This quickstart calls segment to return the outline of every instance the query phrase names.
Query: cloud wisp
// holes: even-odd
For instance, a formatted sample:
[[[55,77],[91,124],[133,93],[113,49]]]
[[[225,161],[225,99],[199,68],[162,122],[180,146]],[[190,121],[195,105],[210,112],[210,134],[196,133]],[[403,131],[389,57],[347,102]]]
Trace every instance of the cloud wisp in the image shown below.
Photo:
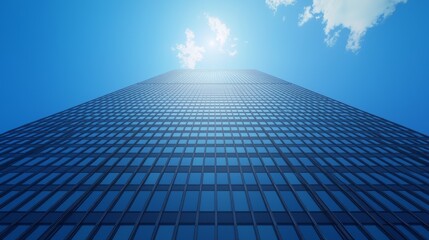
[[[207,21],[207,26],[214,35],[214,40],[209,43],[210,46],[216,46],[216,52],[222,55],[227,55],[231,57],[235,56],[238,52],[236,48],[237,46],[237,38],[231,38],[230,34],[231,30],[227,25],[218,18],[205,14]],[[206,48],[201,45],[197,45],[195,41],[195,35],[193,31],[187,28],[185,32],[186,36],[186,43],[182,44],[177,44],[175,48],[173,48],[174,51],[178,50],[177,56],[183,68],[195,69],[197,63],[203,60],[206,52]]]
[[[373,27],[386,18],[394,13],[397,4],[407,2],[407,0],[322,0],[313,0],[311,5],[304,7],[304,11],[299,17],[298,25],[301,26],[312,19],[321,19],[324,25],[325,41],[328,46],[333,46],[336,42],[342,30],[346,29],[350,31],[348,37],[346,49],[353,52],[357,52],[361,47],[361,42],[367,31],[369,29]],[[272,5],[267,3],[268,7],[273,10]]]
[[[196,45],[194,40],[195,38],[195,34],[190,29],[186,29],[185,33],[186,35],[186,43],[184,44],[178,44],[175,49],[178,51],[177,57],[178,57],[181,63],[184,68],[194,69],[197,63],[197,62],[201,61],[204,57],[203,55],[205,51],[205,48],[201,46]]]
[[[269,8],[275,12],[277,11],[278,7],[282,6],[280,5],[286,6],[291,5],[295,3],[295,0],[265,0],[265,2]]]
[[[218,45],[218,50],[222,53],[226,53],[230,56],[235,56],[237,53],[236,47],[237,45],[237,38],[230,39],[230,30],[226,24],[222,22],[219,18],[210,16],[206,14],[206,16],[210,30],[215,34],[215,39],[217,47]]]

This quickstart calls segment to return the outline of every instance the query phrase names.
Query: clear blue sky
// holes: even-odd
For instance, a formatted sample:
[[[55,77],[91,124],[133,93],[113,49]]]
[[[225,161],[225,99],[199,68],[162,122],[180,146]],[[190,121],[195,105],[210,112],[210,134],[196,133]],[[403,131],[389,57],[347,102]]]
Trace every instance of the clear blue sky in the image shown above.
[[[195,68],[225,68],[256,69],[279,77],[353,106],[429,135],[429,29],[427,25],[429,21],[429,1],[419,0],[410,0],[406,3],[399,3],[405,0],[378,0],[374,2],[398,2],[395,10],[391,15],[372,24],[364,21],[350,23],[346,12],[340,13],[346,27],[333,29],[329,34],[333,37],[338,29],[342,29],[335,44],[326,46],[323,18],[330,22],[331,17],[322,6],[312,8],[314,17],[302,26],[298,26],[300,14],[304,12],[304,7],[312,4],[313,0],[298,0],[291,6],[280,5],[275,13],[263,0],[221,1],[91,1],[85,0],[63,1],[30,1],[6,0],[0,2],[0,133],[68,108],[145,79],[183,66],[177,57],[180,47],[186,44],[185,30],[193,31],[193,44],[204,49],[203,58],[195,63]],[[359,48],[346,48],[349,32],[366,23],[366,34],[360,37]],[[215,39],[218,35],[208,22],[209,18],[217,19],[230,31],[227,40]]]

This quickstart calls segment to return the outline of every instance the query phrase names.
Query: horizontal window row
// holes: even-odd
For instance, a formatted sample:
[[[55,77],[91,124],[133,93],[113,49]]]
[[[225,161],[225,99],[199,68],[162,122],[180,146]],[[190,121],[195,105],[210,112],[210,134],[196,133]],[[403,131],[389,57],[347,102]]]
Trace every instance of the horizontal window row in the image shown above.
[[[64,191],[45,191],[30,191],[9,191],[0,198],[0,211],[5,212],[16,211],[21,212],[34,211],[38,212],[51,211],[67,211],[72,210],[86,212],[90,211],[101,212],[109,211],[120,212],[128,211],[135,212],[147,211],[151,212],[166,211],[188,211],[192,212],[199,211],[232,211],[241,212],[256,211],[265,212],[269,210],[273,212],[282,212],[286,211],[297,212],[309,211],[318,213],[324,209],[334,212],[344,211],[357,212],[367,208],[359,205],[365,204],[375,211],[391,211],[395,212],[406,211],[417,212],[429,210],[428,195],[421,191],[401,191],[397,192],[389,191],[357,191],[355,196],[351,197],[341,191],[316,191],[312,192],[304,191],[273,191],[269,190],[259,191],[204,191],[146,191],[93,191],[89,192],[81,191],[68,192]]]
[[[29,225],[17,225],[8,232],[3,239],[7,240],[18,239],[24,237],[28,239],[38,239],[45,235],[50,235],[52,239],[111,239],[115,240],[126,239],[153,239],[158,240],[179,239],[190,240],[188,239],[205,240],[218,239],[222,240],[233,239],[241,239],[245,240],[260,239],[271,239],[296,240],[300,239],[309,240],[325,239],[329,240],[334,239],[375,239],[386,240],[391,238],[398,234],[408,239],[419,239],[426,238],[429,234],[428,229],[421,225],[414,225],[408,226],[396,225],[394,230],[387,232],[382,228],[376,225],[365,225],[361,226],[353,225],[344,225],[344,231],[340,231],[336,226],[325,224],[316,226],[308,225],[300,225],[296,227],[292,225],[278,225],[276,230],[272,225],[260,225],[256,226],[250,225],[200,225],[196,226],[192,225],[160,225],[157,227],[154,225],[101,225],[97,226],[93,225],[62,225],[56,230],[52,231],[49,225],[40,225],[33,227]],[[0,233],[7,227],[3,225],[0,225]]]

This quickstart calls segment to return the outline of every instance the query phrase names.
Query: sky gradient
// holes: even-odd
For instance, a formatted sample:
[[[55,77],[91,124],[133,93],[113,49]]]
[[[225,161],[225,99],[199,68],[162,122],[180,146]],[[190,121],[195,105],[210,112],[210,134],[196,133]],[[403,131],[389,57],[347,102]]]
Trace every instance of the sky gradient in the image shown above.
[[[281,78],[355,107],[429,135],[429,30],[426,25],[429,21],[429,2],[413,0],[360,0],[363,5],[370,1],[379,3],[369,11],[359,5],[343,6],[344,11],[334,11],[319,0],[271,1],[267,4],[264,0],[242,1],[71,1],[1,1],[0,6],[0,100],[0,133],[68,108],[167,71],[184,67],[207,68],[256,69]],[[185,64],[178,56],[184,49],[193,50],[188,43],[201,48],[193,65]],[[325,0],[334,3],[339,0]],[[358,16],[358,22],[351,15]],[[348,1],[358,4],[357,0]]]

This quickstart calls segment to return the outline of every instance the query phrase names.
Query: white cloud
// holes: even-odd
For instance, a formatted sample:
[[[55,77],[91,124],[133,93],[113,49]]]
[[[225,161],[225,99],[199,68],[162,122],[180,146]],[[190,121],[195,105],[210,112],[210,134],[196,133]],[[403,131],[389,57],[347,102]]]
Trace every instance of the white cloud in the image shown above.
[[[210,16],[206,14],[207,19],[210,30],[215,34],[215,42],[218,47],[218,50],[222,53],[226,53],[231,57],[235,56],[238,52],[236,49],[238,38],[234,37],[236,38],[231,39],[230,36],[230,28],[223,22],[219,19],[220,18]]]
[[[340,33],[341,29],[347,29],[350,31],[347,42],[346,49],[351,51],[356,52],[361,48],[361,42],[368,29],[372,28],[384,19],[394,13],[396,5],[400,3],[406,3],[408,0],[313,0],[312,5],[304,8],[304,12],[299,17],[298,25],[302,26],[304,24],[312,18],[321,19],[325,25],[324,29],[325,35],[325,41],[328,46],[333,46],[338,38]],[[280,0],[274,1],[266,0],[267,6],[275,11],[279,5],[275,8],[267,2],[281,2]]]
[[[286,6],[291,5],[295,3],[295,0],[265,0],[265,2],[268,6],[271,9],[275,12],[276,12],[279,6],[282,5]]]
[[[212,17],[208,15],[207,16],[208,24],[211,30],[211,31],[215,33],[216,37],[215,39],[221,50],[222,48],[223,50],[224,45],[228,39],[230,34],[230,30],[220,19],[216,17]]]
[[[185,33],[186,35],[186,43],[184,44],[178,44],[175,49],[179,51],[178,52],[177,56],[179,59],[182,65],[182,67],[192,69],[196,68],[195,67],[197,62],[201,61],[203,58],[203,53],[205,52],[205,48],[201,46],[196,45],[194,41],[195,37],[195,35],[190,29],[186,29]]]
[[[299,15],[299,20],[298,25],[301,26],[311,19],[312,17],[313,19],[313,15],[311,11],[312,10],[311,6],[306,6],[305,8],[304,6],[304,11],[303,13]]]
[[[208,57],[213,56],[211,53],[219,54],[228,56],[233,57],[238,54],[237,47],[238,38],[230,36],[230,28],[218,18],[210,16],[206,14],[205,15],[207,19],[208,27],[214,35],[212,40],[210,38],[206,45],[207,49],[202,46],[197,45],[195,42],[195,36],[194,32],[187,28],[185,32],[186,36],[186,44],[177,44],[176,47],[172,48],[173,51],[178,51],[177,57],[178,57],[182,65],[182,67],[187,68],[194,69],[197,63],[203,60],[204,56]]]

